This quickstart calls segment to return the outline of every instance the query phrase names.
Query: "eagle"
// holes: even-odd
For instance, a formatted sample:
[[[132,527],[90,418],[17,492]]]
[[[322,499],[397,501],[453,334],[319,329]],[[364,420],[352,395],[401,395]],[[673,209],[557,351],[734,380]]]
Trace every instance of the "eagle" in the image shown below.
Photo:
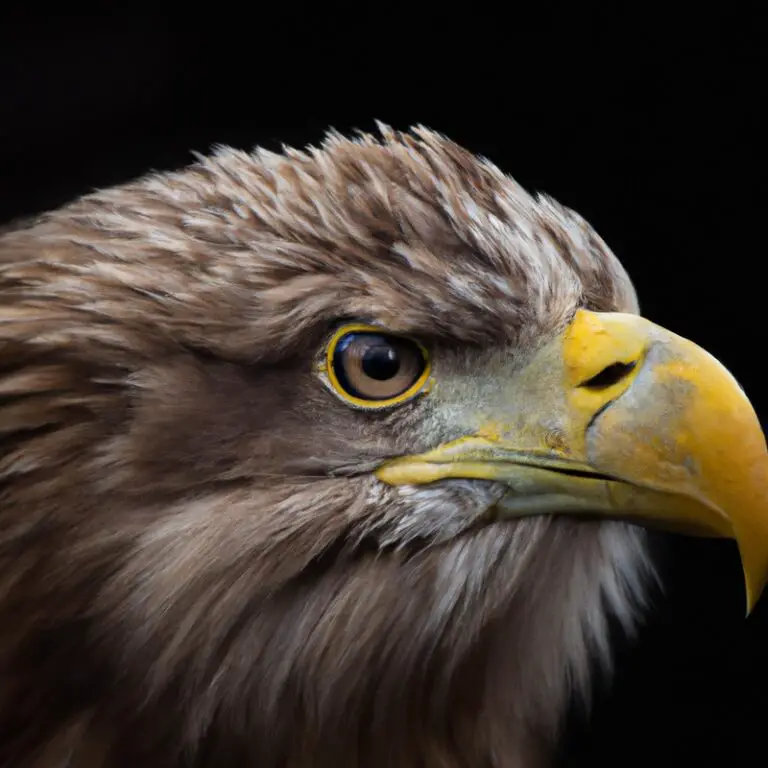
[[[551,764],[567,704],[587,694],[595,670],[610,663],[609,621],[633,630],[655,578],[645,528],[737,539],[751,609],[768,577],[768,452],[755,410],[728,370],[698,346],[642,318],[630,276],[588,222],[547,196],[530,194],[496,166],[424,126],[401,132],[380,124],[377,134],[329,132],[319,146],[275,152],[218,147],[188,166],[86,195],[0,236],[0,765],[16,768],[461,768],[537,768]]]

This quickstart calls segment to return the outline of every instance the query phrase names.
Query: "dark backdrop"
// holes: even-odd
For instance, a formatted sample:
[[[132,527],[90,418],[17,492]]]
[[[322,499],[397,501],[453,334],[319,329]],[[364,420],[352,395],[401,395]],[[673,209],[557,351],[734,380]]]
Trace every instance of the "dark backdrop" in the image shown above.
[[[529,188],[548,192],[589,219],[626,264],[637,286],[645,315],[708,348],[734,372],[752,398],[764,423],[768,409],[765,367],[765,153],[765,54],[757,14],[749,4],[732,4],[716,17],[649,17],[627,11],[609,16],[575,3],[569,12],[545,12],[536,20],[503,18],[489,11],[443,12],[417,19],[411,6],[357,6],[308,13],[295,4],[250,16],[244,7],[185,7],[184,18],[118,10],[101,16],[47,16],[35,8],[4,15],[0,33],[0,222],[53,207],[95,187],[117,183],[147,171],[179,166],[217,142],[249,147],[318,142],[327,128],[371,130],[377,118],[403,129],[422,122],[490,158]],[[574,714],[564,750],[564,765],[625,766],[656,764],[749,765],[766,761],[745,756],[766,746],[761,730],[768,721],[768,599],[744,622],[739,558],[732,543],[659,537],[657,544],[665,587],[636,643],[619,642],[614,684],[598,689],[591,719]]]

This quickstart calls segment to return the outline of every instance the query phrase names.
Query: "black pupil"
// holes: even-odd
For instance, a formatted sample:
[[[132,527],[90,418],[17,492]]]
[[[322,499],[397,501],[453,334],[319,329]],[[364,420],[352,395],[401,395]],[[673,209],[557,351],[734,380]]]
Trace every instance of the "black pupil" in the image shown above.
[[[386,343],[368,348],[365,352],[362,358],[361,367],[366,376],[379,381],[386,381],[396,376],[400,368],[400,361],[396,349]]]
[[[414,342],[400,338],[390,338],[382,334],[359,332],[351,332],[339,339],[333,352],[333,369],[341,387],[347,394],[366,400],[379,400],[397,396],[397,392],[378,393],[365,391],[365,380],[367,379],[371,388],[371,382],[395,382],[402,384],[401,393],[409,388],[424,369],[418,367],[418,359],[423,357]],[[384,389],[394,386],[387,384]],[[398,377],[405,378],[399,382]]]

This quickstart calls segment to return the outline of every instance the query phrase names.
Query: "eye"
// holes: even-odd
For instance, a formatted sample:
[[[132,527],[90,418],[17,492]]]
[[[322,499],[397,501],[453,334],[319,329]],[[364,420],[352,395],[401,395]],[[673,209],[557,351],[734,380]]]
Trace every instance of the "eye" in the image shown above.
[[[398,404],[406,401],[422,391],[429,378],[430,370],[428,355],[425,349],[414,340],[384,332],[371,326],[355,325],[342,327],[334,335],[328,346],[324,368],[331,386],[338,395],[351,404],[367,408],[380,408]]]

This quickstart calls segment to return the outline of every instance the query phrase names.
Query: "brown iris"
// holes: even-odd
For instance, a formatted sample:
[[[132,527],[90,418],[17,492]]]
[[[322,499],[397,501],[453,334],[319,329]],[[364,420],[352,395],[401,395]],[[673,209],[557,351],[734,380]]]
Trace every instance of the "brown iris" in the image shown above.
[[[428,363],[426,353],[420,345],[410,339],[368,330],[349,329],[335,337],[332,343],[329,356],[331,379],[334,386],[346,399],[368,405],[392,404],[406,399],[426,381]]]

